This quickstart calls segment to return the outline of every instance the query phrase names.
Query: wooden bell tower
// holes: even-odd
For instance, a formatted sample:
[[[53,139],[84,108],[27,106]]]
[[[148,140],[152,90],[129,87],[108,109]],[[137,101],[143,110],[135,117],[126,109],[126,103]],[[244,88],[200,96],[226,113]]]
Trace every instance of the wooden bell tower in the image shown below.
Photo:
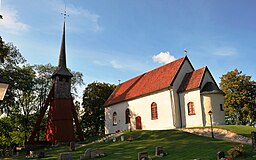
[[[28,143],[33,143],[37,133],[39,131],[39,127],[45,113],[50,104],[50,107],[48,113],[48,117],[45,134],[45,141],[50,142],[53,144],[69,142],[78,140],[75,137],[75,131],[73,123],[73,119],[75,121],[76,129],[80,141],[83,141],[83,136],[81,127],[78,120],[77,115],[71,94],[71,79],[73,76],[67,68],[66,63],[65,35],[65,23],[64,21],[61,47],[59,57],[58,67],[57,68],[51,77],[52,79],[52,87],[44,106],[38,118]]]

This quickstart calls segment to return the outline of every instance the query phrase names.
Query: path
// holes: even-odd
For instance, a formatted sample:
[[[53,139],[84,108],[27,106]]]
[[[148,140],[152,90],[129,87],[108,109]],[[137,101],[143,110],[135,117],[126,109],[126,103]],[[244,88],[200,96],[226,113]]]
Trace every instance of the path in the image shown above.
[[[252,145],[252,140],[250,138],[242,136],[230,131],[222,129],[217,128],[213,128],[214,137],[217,139],[221,139],[230,141],[237,142],[239,143]],[[202,136],[211,137],[211,128],[187,128],[185,129],[178,129],[180,130],[194,134]]]
[[[100,142],[109,141],[113,140],[113,139],[118,137],[122,135],[123,133],[124,132],[119,132],[117,133],[109,134],[109,135],[102,138],[94,141],[86,144],[82,144],[81,146],[87,146],[91,144],[100,143]]]

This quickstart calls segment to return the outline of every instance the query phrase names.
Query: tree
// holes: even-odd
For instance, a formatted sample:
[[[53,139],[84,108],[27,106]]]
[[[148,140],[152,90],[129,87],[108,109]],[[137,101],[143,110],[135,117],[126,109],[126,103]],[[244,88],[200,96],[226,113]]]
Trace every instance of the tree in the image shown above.
[[[0,37],[0,62],[3,63],[4,63],[5,56],[6,58],[8,54],[8,47],[7,47],[2,39],[1,35]]]
[[[10,133],[12,132],[13,128],[11,121],[11,119],[7,117],[3,117],[5,118],[1,118],[0,121],[0,142],[1,140],[0,146],[4,146],[5,147],[10,145],[11,141],[11,137]]]
[[[251,81],[251,76],[248,76],[244,74],[242,74],[242,71],[237,71],[239,70],[235,69],[232,71],[228,72],[224,75],[222,75],[220,85],[220,87],[225,94],[225,100],[224,104],[226,116],[227,116],[227,122],[230,124],[240,124],[244,125],[248,124],[251,125],[256,122],[256,102],[255,98],[256,94],[256,82],[252,80]]]
[[[105,119],[104,112],[104,106],[103,106],[105,102],[114,90],[115,89],[115,85],[109,84],[107,83],[93,82],[86,87],[83,94],[83,99],[82,104],[84,111],[84,113],[82,117],[82,126],[85,132],[86,137],[87,136],[93,136],[98,134],[99,133],[104,133],[104,124]]]
[[[3,60],[0,60],[4,63],[0,63],[0,74],[4,80],[9,82],[10,84],[6,94],[5,97],[4,101],[0,102],[0,113],[5,113],[9,114],[11,106],[13,106],[15,101],[15,95],[13,91],[14,91],[16,87],[14,84],[17,79],[15,79],[15,75],[18,71],[20,67],[20,66],[25,65],[26,60],[25,59],[21,54],[17,48],[16,46],[15,46],[11,43],[6,43],[0,39],[0,52],[1,50],[0,57]]]
[[[51,86],[51,76],[56,69],[56,67],[54,67],[50,64],[44,65],[36,65],[32,66],[26,63],[26,60],[22,56],[18,49],[11,43],[6,43],[0,39],[0,60],[4,63],[0,63],[0,74],[4,80],[9,81],[10,84],[5,97],[4,101],[0,101],[0,114],[5,113],[11,119],[13,127],[8,131],[8,135],[1,132],[0,137],[6,139],[10,134],[17,135],[15,141],[19,143],[23,140],[20,139],[21,137],[26,144],[26,142],[29,133],[31,132],[32,128],[50,90]],[[77,86],[83,84],[82,73],[78,72],[72,71],[73,76],[71,84],[72,91],[74,92],[73,96],[77,96]],[[2,141],[0,141],[1,146]]]

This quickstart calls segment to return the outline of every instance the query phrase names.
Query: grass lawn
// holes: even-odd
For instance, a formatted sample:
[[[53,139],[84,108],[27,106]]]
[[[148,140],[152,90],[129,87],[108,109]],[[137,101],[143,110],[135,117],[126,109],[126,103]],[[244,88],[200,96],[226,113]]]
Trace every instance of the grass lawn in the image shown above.
[[[214,126],[215,128],[219,128],[231,131],[244,136],[250,138],[251,138],[251,132],[256,132],[256,128],[250,126],[236,125],[221,125],[219,126]]]
[[[147,151],[152,159],[157,160],[191,160],[195,159],[206,160],[216,160],[216,153],[219,151],[225,151],[227,156],[227,151],[231,148],[240,144],[227,141],[214,139],[195,135],[176,130],[165,130],[161,131],[142,131],[124,132],[125,139],[130,135],[134,136],[134,141],[130,142],[124,141],[108,142],[104,142],[87,146],[80,146],[76,148],[76,151],[72,152],[73,158],[77,160],[83,154],[86,149],[90,148],[95,149],[93,148],[103,149],[107,156],[97,159],[106,160],[116,160],[120,159],[125,160],[137,160],[137,152]],[[53,147],[45,148],[44,150],[47,157],[43,159],[52,160],[58,159],[60,153],[69,152],[69,146],[59,146],[57,147]],[[236,159],[250,160],[254,159],[256,160],[256,153],[251,152],[251,145],[245,145],[245,151],[244,156]],[[162,146],[168,155],[164,157],[154,157],[154,150],[156,146]],[[18,159],[25,159],[24,155],[17,158]]]

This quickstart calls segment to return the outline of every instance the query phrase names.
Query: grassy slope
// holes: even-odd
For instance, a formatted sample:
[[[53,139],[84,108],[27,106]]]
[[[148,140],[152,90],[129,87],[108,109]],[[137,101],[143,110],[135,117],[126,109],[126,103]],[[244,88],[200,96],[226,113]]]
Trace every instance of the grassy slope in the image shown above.
[[[79,159],[80,155],[82,155],[87,148],[96,148],[104,150],[107,156],[100,159],[104,160],[116,160],[114,159],[130,160],[137,159],[137,153],[143,151],[147,151],[151,157],[155,160],[159,159],[164,160],[174,159],[177,160],[191,160],[197,158],[201,160],[216,160],[216,153],[219,151],[226,151],[233,147],[239,145],[236,143],[204,137],[198,136],[187,133],[181,131],[173,130],[167,130],[163,131],[140,131],[126,132],[125,139],[130,134],[136,139],[131,142],[123,142],[119,141],[115,142],[106,142],[95,144],[85,147],[77,147],[75,152],[72,152],[73,156],[73,159]],[[68,152],[69,146],[62,146],[60,147],[47,148],[45,151],[48,157],[44,159],[52,160],[59,158],[59,153]],[[155,146],[163,146],[168,155],[164,157],[154,157],[154,150]],[[245,145],[246,152],[244,157],[239,158],[246,160],[256,159],[256,153],[251,153],[251,146]],[[20,156],[18,159],[22,159]]]
[[[256,132],[256,128],[250,126],[234,125],[222,125],[218,126],[214,126],[217,128],[225,129],[236,133],[250,138],[251,136],[251,132]]]

